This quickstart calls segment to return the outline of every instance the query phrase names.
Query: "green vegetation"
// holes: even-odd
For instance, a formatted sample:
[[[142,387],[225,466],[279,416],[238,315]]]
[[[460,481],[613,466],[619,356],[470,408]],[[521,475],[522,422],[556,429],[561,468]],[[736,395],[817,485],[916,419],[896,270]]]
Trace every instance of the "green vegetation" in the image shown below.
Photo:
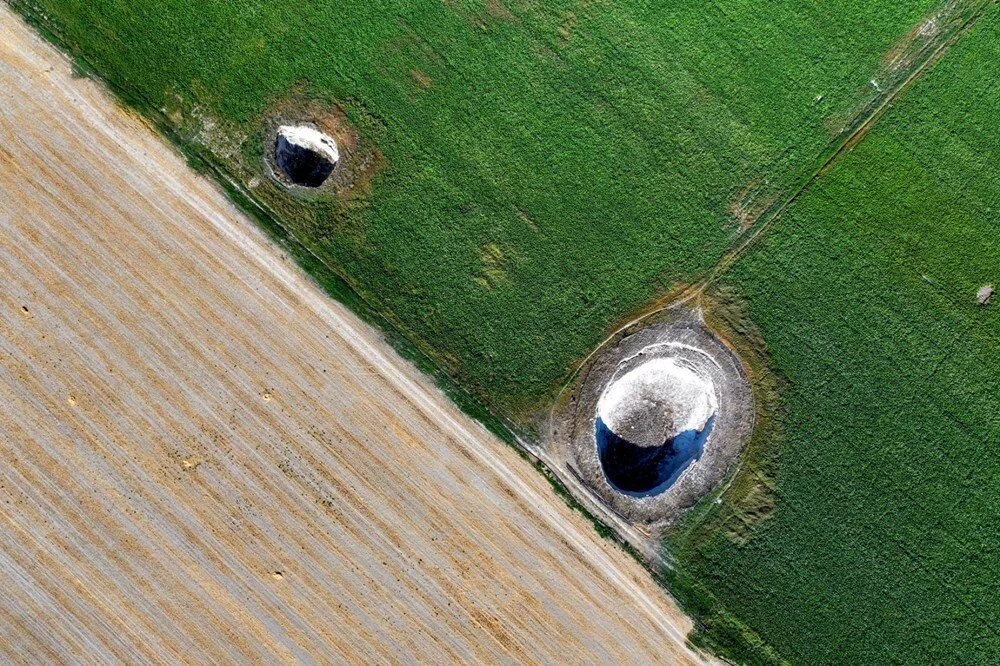
[[[364,202],[268,200],[290,231],[493,411],[516,418],[539,406],[575,361],[590,352],[613,323],[679,282],[689,282],[712,266],[739,230],[816,164],[850,119],[876,96],[871,78],[886,80],[884,57],[936,3],[931,0],[879,1],[670,3],[557,1],[337,2],[186,0],[15,0],[14,6],[44,25],[131,104],[165,125],[185,145],[246,183],[259,174],[262,121],[272,109],[298,99],[341,104],[354,125],[384,156],[377,182]]]
[[[697,514],[672,543],[681,565],[676,576],[698,603],[722,605],[793,663],[884,664],[1000,664],[1000,457],[1000,308],[975,305],[978,287],[1000,281],[1000,135],[996,130],[1000,95],[995,65],[1000,61],[1000,9],[995,4],[932,71],[914,85],[862,142],[797,200],[756,249],[726,275],[723,282],[746,298],[751,317],[762,331],[773,366],[786,377],[777,511],[748,542],[731,541],[716,525],[700,531]],[[708,626],[707,642],[727,643],[727,637]]]
[[[806,182],[852,130],[923,57],[911,48],[948,22],[922,23],[938,5],[934,0],[686,3],[498,1],[293,3],[289,0],[13,0],[13,4],[79,57],[80,71],[99,74],[129,103],[153,118],[199,168],[209,169],[311,271],[329,291],[389,330],[395,344],[418,361],[426,354],[469,393],[451,388],[466,409],[489,421],[480,404],[523,427],[574,365],[619,321],[672,288],[705,275],[746,228],[753,230]],[[762,419],[740,472],[719,502],[699,505],[668,545],[677,565],[665,581],[700,621],[696,642],[742,662],[1000,664],[1000,462],[1000,307],[978,308],[972,300],[980,284],[1000,282],[1000,133],[995,132],[999,104],[1000,12],[993,3],[984,18],[872,128],[867,136],[797,197],[712,293],[714,315],[749,362]],[[293,199],[259,179],[265,123],[276,111],[338,104],[365,141],[383,154],[374,184],[351,199]],[[945,3],[967,17],[972,3]]]

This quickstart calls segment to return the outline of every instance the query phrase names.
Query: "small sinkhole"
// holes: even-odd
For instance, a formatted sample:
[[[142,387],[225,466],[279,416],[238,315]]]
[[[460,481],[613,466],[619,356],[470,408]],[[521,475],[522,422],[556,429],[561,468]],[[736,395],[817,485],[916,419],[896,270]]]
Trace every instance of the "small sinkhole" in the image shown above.
[[[309,126],[283,126],[279,128],[275,144],[275,163],[283,176],[293,184],[304,187],[317,188],[323,185],[331,175],[340,158],[337,144],[333,138]]]

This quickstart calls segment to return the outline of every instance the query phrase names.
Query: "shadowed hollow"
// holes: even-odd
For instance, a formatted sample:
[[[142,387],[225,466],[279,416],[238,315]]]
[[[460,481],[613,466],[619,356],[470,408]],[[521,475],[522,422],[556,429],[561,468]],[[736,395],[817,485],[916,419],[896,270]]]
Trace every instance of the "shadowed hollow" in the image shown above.
[[[335,141],[330,137],[309,126],[281,126],[278,131],[275,148],[275,162],[284,176],[295,185],[313,188],[322,186],[330,176],[339,159],[339,152]]]
[[[717,397],[710,378],[703,377],[677,358],[656,358],[630,371],[607,386],[598,403],[595,434],[601,465],[610,484],[621,492],[649,495],[664,491],[695,461],[700,458],[717,410]]]

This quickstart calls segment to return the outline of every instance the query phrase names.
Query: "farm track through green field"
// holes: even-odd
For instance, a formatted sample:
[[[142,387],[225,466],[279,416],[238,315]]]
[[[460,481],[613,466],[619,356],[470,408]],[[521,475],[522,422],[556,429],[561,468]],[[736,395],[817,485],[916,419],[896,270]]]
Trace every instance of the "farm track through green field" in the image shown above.
[[[907,87],[928,70],[982,16],[989,2],[964,4],[963,11],[957,11],[957,4],[946,14],[947,20],[935,33],[922,40],[914,40],[894,57],[899,66],[893,68],[891,80],[878,88],[879,94],[855,114],[829,147],[828,154],[820,159],[818,167],[805,173],[799,180],[799,184],[790,186],[787,194],[764,209],[758,211],[715,265],[701,278],[695,281],[678,293],[669,295],[615,329],[580,362],[565,382],[556,399],[572,384],[578,372],[608,344],[627,330],[668,309],[679,307],[697,300],[725,274],[770,228],[793,203],[840,157],[861,139]]]
[[[927,71],[978,21],[989,6],[989,2],[968,3],[966,12],[953,12],[950,17],[950,29],[944,29],[933,38],[918,44],[911,52],[897,56],[901,62],[908,55],[907,65],[897,69],[893,81],[880,90],[880,95],[870,103],[869,108],[857,114],[850,126],[842,132],[841,138],[829,155],[815,171],[798,187],[793,189],[788,197],[759,217],[756,224],[734,244],[734,248],[724,255],[705,279],[695,286],[702,292],[716,281],[754,245],[791,205],[847,151],[857,144],[908,87]]]
[[[786,378],[778,511],[748,539],[727,539],[735,513],[699,511],[672,543],[678,568],[674,584],[711,623],[701,640],[732,655],[764,660],[776,652],[803,663],[982,663],[996,656],[996,611],[983,591],[996,588],[996,467],[986,456],[997,443],[996,364],[996,310],[974,310],[965,292],[996,265],[995,188],[983,177],[973,206],[953,194],[975,178],[963,158],[988,172],[994,167],[966,137],[970,123],[989,136],[991,105],[967,95],[995,89],[988,79],[992,28],[975,27],[926,79],[913,84],[985,7],[996,23],[994,2],[747,3],[734,0],[658,9],[639,2],[340,3],[334,8],[277,1],[268,3],[17,0],[12,3],[170,136],[201,166],[209,166],[245,207],[259,206],[309,251],[301,259],[333,268],[362,298],[488,408],[524,429],[576,366],[617,323],[630,319],[667,294],[710,284],[737,294],[763,335],[775,371]],[[262,177],[263,123],[274,114],[336,103],[383,160],[371,189],[349,200],[290,198]],[[924,242],[933,230],[927,210],[942,220],[946,248]],[[910,142],[908,113],[924,134]],[[920,262],[935,264],[914,280]],[[950,170],[932,168],[943,154]],[[958,240],[979,250],[961,254]]]

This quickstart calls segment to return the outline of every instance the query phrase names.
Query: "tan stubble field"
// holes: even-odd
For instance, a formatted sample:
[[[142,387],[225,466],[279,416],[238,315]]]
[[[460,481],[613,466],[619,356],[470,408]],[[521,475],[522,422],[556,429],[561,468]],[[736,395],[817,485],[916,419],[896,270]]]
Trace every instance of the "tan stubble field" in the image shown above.
[[[92,82],[71,78],[69,63],[0,4],[0,451],[0,661],[7,663],[107,662],[150,663],[404,662],[691,663],[701,659],[683,645],[691,623],[636,562],[597,535],[585,519],[568,508],[526,462],[459,411],[358,319],[320,293],[213,185],[192,173],[172,149]]]

